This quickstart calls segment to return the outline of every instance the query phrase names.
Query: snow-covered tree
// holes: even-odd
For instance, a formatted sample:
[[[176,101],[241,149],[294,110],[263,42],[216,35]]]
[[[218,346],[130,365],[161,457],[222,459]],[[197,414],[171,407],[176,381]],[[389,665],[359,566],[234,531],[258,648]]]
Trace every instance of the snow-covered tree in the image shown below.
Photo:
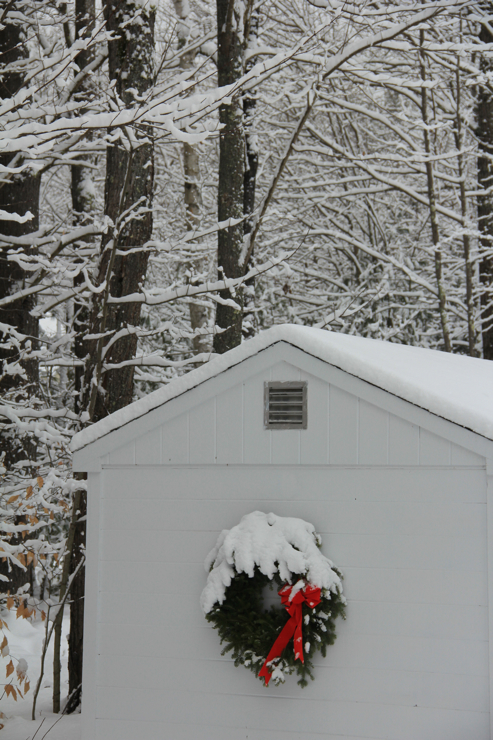
[[[487,26],[480,8],[465,2],[351,4],[337,0],[270,0],[266,4],[245,0],[159,3],[106,0],[101,7],[89,0],[55,4],[46,0],[0,1],[0,122],[2,126],[0,204],[0,436],[2,443],[3,579],[15,602],[54,608],[72,587],[71,709],[78,703],[82,646],[84,481],[72,479],[68,446],[74,432],[210,357],[210,335],[215,331],[214,350],[219,353],[241,341],[259,328],[287,320],[397,341],[474,354],[486,347],[490,283],[486,277],[491,248],[476,214],[478,139],[484,162],[489,157],[484,135],[476,131],[475,107],[489,104],[489,45],[478,33]],[[480,207],[489,197],[488,174],[479,176]]]

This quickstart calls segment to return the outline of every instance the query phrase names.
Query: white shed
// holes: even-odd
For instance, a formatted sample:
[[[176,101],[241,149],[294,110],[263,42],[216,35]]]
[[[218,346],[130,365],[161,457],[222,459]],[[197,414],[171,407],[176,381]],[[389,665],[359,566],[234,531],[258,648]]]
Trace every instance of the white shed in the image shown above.
[[[294,326],[279,326],[267,331],[76,435],[73,442],[75,471],[88,471],[88,506],[83,715],[83,740],[364,740],[488,740],[493,712],[493,363],[470,358]],[[256,510],[301,518],[314,524],[323,539],[323,551],[343,571],[348,620],[338,623],[338,640],[316,664],[316,680],[302,690],[293,675],[282,687],[264,687],[254,675],[222,655],[218,635],[205,621],[198,602],[206,579],[203,561],[221,531],[237,524],[243,515]],[[287,420],[299,428],[275,428],[276,418],[265,413],[265,395],[284,381],[306,394],[306,414]]]

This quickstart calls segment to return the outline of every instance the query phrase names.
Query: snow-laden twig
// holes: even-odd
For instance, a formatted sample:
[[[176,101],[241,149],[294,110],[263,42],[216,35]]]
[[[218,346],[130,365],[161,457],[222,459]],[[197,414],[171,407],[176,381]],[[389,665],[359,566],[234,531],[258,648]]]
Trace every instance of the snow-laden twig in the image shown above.
[[[32,717],[33,722],[36,718],[36,705],[39,692],[44,675],[44,667],[47,650],[57,621],[56,616],[49,630],[49,612],[51,607],[48,607],[48,613],[46,619],[45,639],[44,639],[41,657],[41,662],[40,675],[37,682],[33,698]],[[74,581],[76,576],[83,566],[85,562],[85,557],[83,556],[77,566],[70,578],[68,585],[62,600],[56,606],[62,611],[70,593],[71,586]]]

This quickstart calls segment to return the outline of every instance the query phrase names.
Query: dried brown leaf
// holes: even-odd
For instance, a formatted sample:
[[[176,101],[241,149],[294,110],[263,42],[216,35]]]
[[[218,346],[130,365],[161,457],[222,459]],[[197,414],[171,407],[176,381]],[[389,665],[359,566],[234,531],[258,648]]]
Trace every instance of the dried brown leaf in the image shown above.
[[[10,684],[9,684],[5,686],[5,692],[7,696],[12,695],[15,701],[17,701],[17,693],[14,687]]]

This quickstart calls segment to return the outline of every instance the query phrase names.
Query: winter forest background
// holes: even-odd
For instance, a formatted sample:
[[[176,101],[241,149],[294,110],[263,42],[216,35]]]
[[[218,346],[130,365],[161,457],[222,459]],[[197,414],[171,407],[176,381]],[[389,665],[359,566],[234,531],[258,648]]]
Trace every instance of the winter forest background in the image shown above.
[[[82,644],[85,483],[71,472],[69,441],[77,431],[273,324],[289,322],[493,360],[493,3],[453,0],[434,2],[307,0],[123,0],[0,0],[0,496],[1,518],[0,604],[21,618],[45,621],[54,653],[53,710],[59,712],[63,703],[59,680],[63,603],[70,612],[68,713],[80,706]],[[1,651],[7,663],[3,695],[21,696],[29,689],[23,663],[9,659],[9,634],[2,620]]]

